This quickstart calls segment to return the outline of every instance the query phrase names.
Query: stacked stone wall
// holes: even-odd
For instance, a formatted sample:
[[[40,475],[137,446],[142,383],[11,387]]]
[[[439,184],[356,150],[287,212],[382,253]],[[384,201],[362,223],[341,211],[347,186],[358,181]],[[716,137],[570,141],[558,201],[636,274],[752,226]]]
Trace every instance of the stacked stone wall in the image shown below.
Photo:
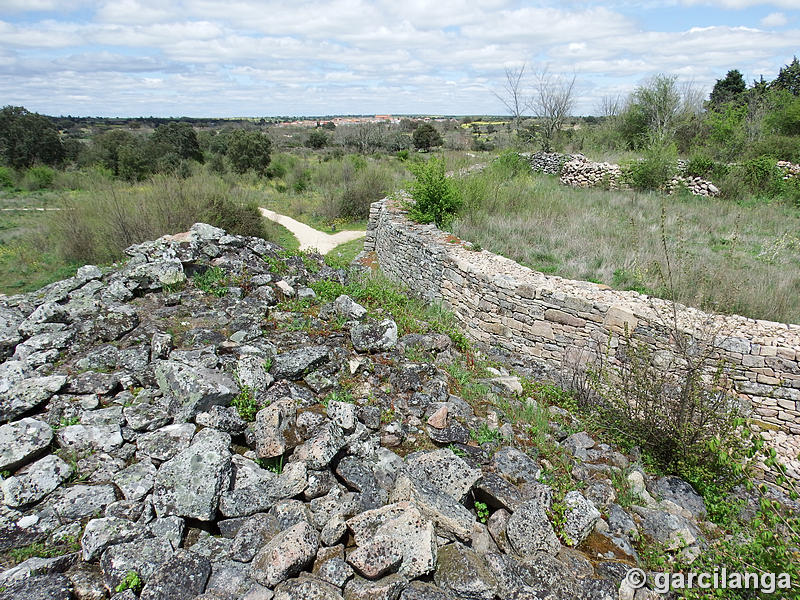
[[[564,185],[583,188],[598,187],[606,189],[620,189],[628,187],[624,180],[622,166],[612,163],[591,161],[581,154],[574,155],[541,152],[520,154],[530,163],[532,171],[545,173],[559,176],[560,182]],[[702,196],[719,196],[719,190],[713,183],[702,178],[685,175],[686,161],[678,161],[678,169],[681,174],[674,176],[667,185],[667,192],[672,193],[684,187],[692,194]],[[784,172],[792,173],[787,167]]]
[[[372,205],[364,250],[374,252],[381,270],[393,280],[407,284],[412,292],[429,301],[443,301],[473,340],[514,354],[555,374],[563,371],[565,362],[580,365],[599,344],[608,345],[612,362],[627,329],[635,340],[646,343],[668,363],[670,358],[673,304],[630,291],[616,291],[601,285],[544,275],[487,251],[474,252],[433,226],[411,223],[397,204],[387,199]],[[677,328],[703,340],[712,336],[716,358],[723,359],[731,368],[730,375],[740,400],[747,406],[793,476],[800,479],[800,325],[754,320],[743,317],[710,314],[693,308],[678,307]]]

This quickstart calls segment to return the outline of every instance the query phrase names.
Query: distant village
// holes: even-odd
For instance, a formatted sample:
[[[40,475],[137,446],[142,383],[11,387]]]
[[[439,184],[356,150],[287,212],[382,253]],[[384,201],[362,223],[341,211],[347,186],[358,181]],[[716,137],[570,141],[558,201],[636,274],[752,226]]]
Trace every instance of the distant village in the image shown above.
[[[298,126],[305,127],[318,127],[326,124],[331,123],[337,127],[344,125],[355,125],[369,123],[384,123],[399,124],[402,118],[408,118],[408,116],[396,116],[385,114],[386,115],[362,116],[351,116],[333,117],[329,119],[304,118],[295,120],[278,122],[275,126],[282,127]],[[436,117],[426,116],[424,117],[414,117],[415,121],[444,122],[450,120],[450,117]]]

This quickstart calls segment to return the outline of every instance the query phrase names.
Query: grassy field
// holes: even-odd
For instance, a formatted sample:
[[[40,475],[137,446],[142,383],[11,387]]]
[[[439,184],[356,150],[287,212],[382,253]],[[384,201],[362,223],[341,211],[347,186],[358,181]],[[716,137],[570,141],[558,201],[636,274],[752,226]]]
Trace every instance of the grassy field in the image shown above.
[[[481,174],[458,180],[465,199],[464,210],[452,225],[452,233],[544,273],[607,284],[619,289],[630,289],[667,298],[673,295],[679,302],[709,310],[785,322],[800,322],[800,209],[781,203],[742,203],[691,196],[670,197],[659,194],[575,189],[562,186],[554,176],[511,173],[507,168],[494,167]]]
[[[300,246],[294,235],[285,228],[262,217],[255,208],[259,194],[215,177],[201,173],[187,179],[161,176],[138,184],[103,181],[88,189],[77,191],[22,193],[5,193],[0,200],[0,209],[0,293],[12,294],[34,290],[50,282],[71,276],[79,266],[89,263],[106,264],[122,258],[125,247],[169,233],[184,231],[196,221],[209,221],[237,233],[259,235],[294,251]],[[42,207],[59,210],[37,211],[19,210],[31,207]]]

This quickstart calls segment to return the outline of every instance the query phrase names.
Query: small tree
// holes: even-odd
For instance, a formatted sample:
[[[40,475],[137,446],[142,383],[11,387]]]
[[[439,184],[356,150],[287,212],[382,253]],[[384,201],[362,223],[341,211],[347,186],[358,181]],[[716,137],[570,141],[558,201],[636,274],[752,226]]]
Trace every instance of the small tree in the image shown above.
[[[30,167],[37,163],[55,165],[61,162],[66,154],[57,129],[50,119],[42,115],[30,112],[23,107],[13,106],[5,106],[0,111],[0,159],[8,165],[18,169],[22,169]]]
[[[260,175],[264,175],[270,162],[271,142],[268,136],[258,131],[247,131],[239,129],[231,133],[228,143],[227,154],[229,160],[234,171],[241,174],[249,170],[253,170]]]
[[[728,71],[724,79],[718,79],[715,84],[710,96],[710,103],[713,108],[717,108],[731,101],[737,102],[741,100],[746,90],[746,85],[743,76],[737,69]]]
[[[328,145],[328,137],[324,130],[320,128],[318,128],[311,131],[305,141],[305,145],[310,148],[317,149],[321,149]]]
[[[437,129],[431,123],[421,123],[414,131],[412,137],[414,147],[420,150],[428,151],[431,147],[440,146],[443,144],[443,140]]]
[[[170,122],[156,128],[151,137],[151,144],[154,154],[159,157],[169,154],[177,155],[181,159],[192,159],[203,163],[203,155],[201,151],[196,133],[190,124],[185,122]]]
[[[777,77],[772,83],[772,86],[781,89],[783,89],[795,96],[800,96],[800,62],[795,56],[791,63],[781,68]]]
[[[408,167],[416,178],[410,185],[410,192],[414,203],[408,205],[409,212],[412,219],[422,223],[435,222],[437,226],[442,227],[451,220],[462,204],[460,194],[453,181],[445,175],[445,162],[443,158],[431,157],[427,162],[409,163]]]
[[[542,149],[546,151],[551,151],[554,138],[566,119],[571,113],[574,106],[574,97],[573,93],[576,78],[574,74],[570,77],[550,74],[545,68],[538,76],[538,84],[531,102],[531,106],[535,115],[539,118],[541,127]]]

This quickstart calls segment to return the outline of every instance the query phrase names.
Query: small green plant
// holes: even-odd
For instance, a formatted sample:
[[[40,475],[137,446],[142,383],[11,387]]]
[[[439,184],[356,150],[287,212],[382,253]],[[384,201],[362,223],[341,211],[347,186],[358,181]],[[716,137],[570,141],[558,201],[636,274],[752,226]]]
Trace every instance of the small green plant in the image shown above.
[[[129,570],[120,583],[115,589],[116,593],[120,593],[130,589],[136,593],[140,592],[144,585],[139,574],[133,570]]]
[[[351,393],[348,389],[343,389],[339,390],[335,390],[326,395],[321,403],[326,409],[330,401],[335,401],[349,403],[354,403],[355,401]]]
[[[467,453],[462,449],[458,447],[451,443],[452,444],[448,445],[448,449],[452,451],[455,455],[462,458],[467,456]]]
[[[452,220],[462,203],[460,193],[452,180],[445,175],[445,163],[443,158],[432,157],[428,161],[417,163],[409,163],[409,168],[416,178],[409,186],[409,190],[414,203],[408,205],[409,213],[412,219],[422,223],[429,223],[433,222],[440,227],[446,226]]]
[[[497,429],[491,429],[486,423],[482,423],[477,430],[470,430],[470,438],[474,440],[481,445],[487,443],[501,443],[504,439],[503,435]]]
[[[486,523],[488,519],[489,515],[489,511],[488,506],[484,503],[479,501],[475,501],[474,506],[476,513],[478,521],[482,523]]]
[[[263,259],[267,264],[270,272],[277,274],[284,274],[288,272],[288,268],[285,262],[279,258],[267,254],[263,256]]]
[[[277,457],[262,459],[258,459],[257,462],[261,467],[274,473],[279,475],[282,474],[284,466],[284,459],[283,455]]]
[[[231,402],[231,405],[235,407],[243,420],[250,422],[254,420],[259,408],[253,389],[249,386],[241,386],[240,392],[235,396]]]
[[[36,557],[45,558],[51,558],[71,553],[80,549],[79,537],[68,536],[61,542],[55,545],[49,545],[44,542],[35,542],[23,547],[11,549],[8,553],[9,557],[16,563],[20,563],[30,558]]]
[[[70,418],[62,417],[58,423],[50,426],[55,432],[62,428],[79,424],[80,422],[80,417],[76,416]]]
[[[162,286],[162,292],[167,295],[176,293],[181,291],[185,288],[186,280],[170,284],[166,284]]]
[[[228,292],[228,278],[226,272],[220,267],[211,267],[203,272],[194,275],[193,280],[194,286],[205,292],[213,295],[219,297],[225,296]]]
[[[551,505],[549,513],[555,532],[565,545],[569,546],[573,545],[573,540],[565,534],[566,516],[567,508],[563,501],[556,501],[554,500]]]
[[[396,416],[396,412],[393,408],[390,408],[382,410],[381,415],[381,423],[387,424],[395,420]]]

